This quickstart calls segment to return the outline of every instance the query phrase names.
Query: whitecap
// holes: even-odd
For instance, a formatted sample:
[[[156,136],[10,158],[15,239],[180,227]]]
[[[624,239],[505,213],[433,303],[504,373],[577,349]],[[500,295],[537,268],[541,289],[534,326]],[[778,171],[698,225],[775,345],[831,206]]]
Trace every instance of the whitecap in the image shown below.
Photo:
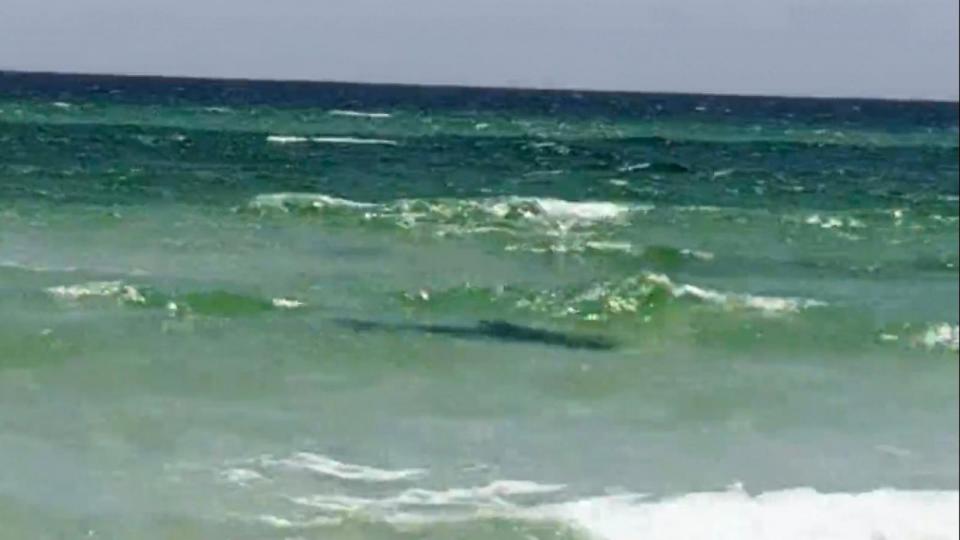
[[[560,484],[540,484],[535,482],[515,480],[495,480],[485,485],[473,487],[453,488],[439,490],[420,488],[409,488],[395,495],[390,495],[377,499],[338,494],[318,494],[290,498],[293,503],[326,512],[335,513],[342,512],[346,513],[365,512],[378,515],[392,515],[394,522],[399,510],[403,511],[405,516],[410,517],[409,511],[431,507],[435,509],[443,508],[473,512],[482,509],[504,509],[513,508],[518,504],[510,499],[552,494],[564,490],[567,486]]]
[[[376,204],[359,202],[319,193],[308,193],[282,192],[256,195],[249,203],[249,207],[257,209],[271,208],[285,210],[292,208],[310,208],[319,209],[329,207],[364,208],[373,208]]]
[[[696,492],[660,499],[634,494],[593,497],[554,503],[511,501],[506,495],[554,493],[563,486],[547,486],[524,482],[497,481],[481,488],[457,488],[437,491],[418,489],[378,498],[331,494],[291,497],[291,502],[314,510],[320,514],[307,517],[299,511],[290,517],[263,514],[255,517],[257,521],[281,529],[337,526],[353,516],[397,527],[413,525],[420,527],[492,519],[532,523],[551,523],[580,532],[595,540],[686,540],[711,539],[764,540],[840,540],[859,539],[914,540],[956,540],[958,536],[958,493],[954,491],[919,491],[885,489],[856,493],[822,493],[810,488],[796,488],[751,495],[738,486],[719,492]]]
[[[619,169],[620,172],[632,172],[646,169],[650,168],[652,164],[648,162],[642,162],[640,163],[632,164],[628,164],[621,167]]]
[[[817,214],[812,214],[805,219],[804,222],[811,225],[817,225],[825,229],[829,229],[842,227],[844,223],[841,219],[834,217],[828,217],[824,218]]]
[[[587,241],[585,245],[589,248],[597,251],[616,252],[630,253],[632,250],[632,244],[629,242],[607,241]]]
[[[247,208],[257,210],[339,210],[346,213],[354,209],[353,217],[360,222],[376,221],[389,223],[404,229],[431,228],[436,236],[456,236],[492,233],[514,235],[525,232],[542,240],[562,239],[560,249],[584,250],[586,241],[598,240],[595,249],[613,248],[602,244],[603,238],[587,238],[592,235],[591,228],[600,224],[623,224],[630,213],[647,211],[653,207],[602,201],[568,201],[559,199],[526,197],[501,197],[470,199],[403,199],[380,203],[360,202],[320,193],[292,193],[269,193],[257,195],[248,202]]]
[[[788,297],[764,296],[741,293],[731,293],[719,291],[690,284],[674,283],[666,274],[646,273],[642,277],[647,282],[661,286],[668,290],[672,296],[677,298],[690,297],[702,301],[731,309],[742,308],[755,309],[769,314],[795,312],[808,308],[828,306],[826,302],[813,299]]]
[[[299,519],[301,520],[286,518],[270,514],[264,514],[254,518],[257,522],[280,529],[307,529],[315,527],[333,526],[341,523],[343,519],[318,517],[307,519]]]
[[[919,342],[928,349],[943,348],[955,352],[960,351],[960,327],[946,323],[931,325],[919,338]]]
[[[302,307],[306,305],[306,303],[299,300],[288,298],[279,297],[277,298],[273,298],[271,302],[274,307],[284,309],[294,309]]]
[[[544,214],[552,218],[582,221],[588,221],[609,220],[621,217],[631,210],[628,206],[616,203],[603,201],[594,201],[572,202],[559,199],[539,198],[532,200]]]
[[[66,285],[51,287],[45,290],[50,294],[59,298],[74,301],[89,297],[115,297],[121,300],[136,303],[144,303],[146,300],[142,293],[137,289],[120,281],[94,281],[73,285]]]
[[[306,506],[321,511],[337,513],[352,513],[365,509],[369,509],[379,505],[379,501],[374,499],[335,494],[318,494],[313,495],[294,497],[290,498],[291,502],[302,506]]]
[[[375,145],[386,145],[395,146],[399,143],[395,141],[387,139],[348,137],[337,137],[331,136],[329,137],[311,137],[309,140],[316,143],[339,144]]]
[[[764,493],[754,497],[741,490],[687,494],[653,502],[631,495],[594,498],[546,506],[523,512],[530,519],[556,520],[567,523],[598,540],[657,540],[738,539],[818,540],[883,539],[889,540],[936,539],[958,539],[958,493],[954,491],[908,491],[885,489],[862,493],[820,493],[808,487]]]
[[[684,248],[680,250],[681,254],[685,256],[704,261],[712,261],[716,256],[711,252]]]
[[[528,481],[506,480],[497,480],[483,486],[468,488],[453,488],[445,490],[433,490],[418,488],[408,489],[388,501],[391,504],[418,506],[446,506],[450,505],[497,506],[507,506],[506,498],[528,495],[539,495],[553,493],[563,490],[567,486],[560,484],[541,484]]]
[[[409,469],[391,470],[355,464],[344,463],[322,455],[308,452],[300,452],[285,458],[275,458],[271,456],[263,456],[258,461],[261,466],[275,466],[290,469],[307,471],[321,475],[346,480],[351,480],[365,482],[390,482],[417,478],[424,475],[426,471],[419,469]]]
[[[665,287],[677,298],[689,296],[707,302],[730,308],[746,308],[758,310],[769,314],[795,312],[812,307],[825,307],[827,303],[814,299],[755,295],[739,293],[728,293],[700,287],[689,284],[674,284],[667,275],[649,273],[646,278]]]
[[[253,482],[267,480],[264,476],[258,472],[250,469],[242,468],[232,468],[221,473],[222,479],[227,482],[243,486]]]
[[[805,309],[815,307],[823,307],[829,304],[815,299],[799,298],[791,298],[764,296],[746,295],[740,295],[732,297],[737,301],[741,302],[746,307],[770,313],[795,312]]]
[[[301,143],[308,142],[310,138],[299,136],[277,135],[268,135],[266,140],[271,143],[282,144]]]
[[[796,223],[815,226],[825,230],[833,230],[835,235],[852,240],[859,240],[860,237],[844,231],[851,229],[866,229],[867,225],[863,220],[850,215],[819,213],[814,213],[807,215],[789,215],[782,218],[783,223]]]
[[[393,115],[389,113],[379,112],[369,112],[350,110],[338,109],[329,111],[328,114],[335,116],[368,118],[373,119],[380,119],[389,118]]]

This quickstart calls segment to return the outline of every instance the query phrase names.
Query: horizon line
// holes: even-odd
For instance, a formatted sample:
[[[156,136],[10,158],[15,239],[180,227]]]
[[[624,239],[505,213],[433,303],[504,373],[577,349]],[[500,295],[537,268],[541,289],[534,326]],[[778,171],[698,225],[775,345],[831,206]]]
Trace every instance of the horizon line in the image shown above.
[[[789,99],[796,100],[918,103],[960,105],[960,99],[933,98],[881,97],[776,94],[727,92],[705,92],[662,90],[624,90],[566,87],[549,87],[509,85],[474,85],[451,83],[412,83],[373,81],[355,81],[324,79],[286,78],[222,77],[187,75],[175,75],[123,72],[92,72],[10,69],[0,67],[0,77],[9,75],[130,79],[169,81],[187,81],[217,83],[253,83],[364,86],[380,86],[417,89],[499,91],[509,91],[539,93],[561,93],[607,95],[661,96],[712,97],[750,99]]]

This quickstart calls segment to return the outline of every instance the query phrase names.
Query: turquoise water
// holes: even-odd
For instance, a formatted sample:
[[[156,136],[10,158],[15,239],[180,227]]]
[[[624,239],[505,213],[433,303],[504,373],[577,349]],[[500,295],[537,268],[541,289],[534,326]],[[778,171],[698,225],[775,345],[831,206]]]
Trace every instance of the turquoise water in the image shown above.
[[[0,99],[0,538],[599,538],[798,538],[958,538],[958,137],[956,104],[503,91],[1,74]]]

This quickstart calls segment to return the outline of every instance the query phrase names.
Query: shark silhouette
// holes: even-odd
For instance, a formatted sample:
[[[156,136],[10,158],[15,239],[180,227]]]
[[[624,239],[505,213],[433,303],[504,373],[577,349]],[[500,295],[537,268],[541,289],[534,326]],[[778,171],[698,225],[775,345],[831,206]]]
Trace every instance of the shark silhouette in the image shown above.
[[[606,337],[576,334],[548,330],[516,324],[501,320],[482,320],[473,325],[431,324],[419,323],[392,323],[353,319],[337,319],[337,322],[358,332],[389,331],[399,332],[403,331],[442,335],[465,339],[490,339],[507,342],[531,343],[575,349],[598,350],[611,350],[616,348],[616,343]]]

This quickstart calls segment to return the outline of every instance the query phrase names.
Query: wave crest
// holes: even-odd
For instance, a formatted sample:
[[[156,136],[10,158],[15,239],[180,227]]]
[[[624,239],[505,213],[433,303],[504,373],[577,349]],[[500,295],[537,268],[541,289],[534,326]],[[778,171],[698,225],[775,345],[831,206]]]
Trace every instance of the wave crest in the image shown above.
[[[951,325],[947,323],[932,324],[921,334],[914,339],[919,343],[928,349],[945,349],[954,352],[960,351],[960,328],[957,324]]]
[[[628,491],[614,496],[575,492],[565,485],[499,478],[480,473],[486,480],[463,480],[463,484],[443,483],[448,474],[433,475],[426,469],[390,469],[342,462],[314,452],[297,452],[287,457],[263,456],[226,463],[217,476],[235,488],[273,494],[269,512],[236,517],[278,529],[325,530],[344,528],[363,536],[365,531],[383,531],[384,526],[401,530],[413,525],[431,538],[435,532],[464,533],[491,521],[509,524],[505,538],[529,538],[525,531],[541,531],[534,537],[579,538],[584,534],[597,540],[632,540],[638,538],[660,540],[729,538],[794,540],[867,538],[910,539],[957,539],[958,523],[958,491],[906,490],[885,488],[862,492],[820,492],[808,486],[750,494],[739,483],[721,491],[696,491],[661,498]],[[337,482],[333,484],[303,483],[300,474],[319,475]]]
[[[147,301],[139,289],[119,281],[92,281],[78,284],[58,286],[47,288],[47,292],[53,296],[62,299],[76,301],[86,298],[115,298],[122,301],[142,304]]]
[[[628,243],[609,238],[610,234],[628,224],[630,214],[647,211],[649,207],[602,201],[569,201],[551,198],[521,197],[499,197],[472,199],[405,199],[376,203],[355,201],[319,193],[272,193],[255,196],[242,210],[261,213],[279,212],[314,216],[329,224],[357,227],[385,227],[443,238],[455,238],[473,236],[492,236],[507,240],[503,248],[508,251],[546,252],[555,253],[592,251],[629,253],[633,250]]]
[[[752,496],[740,490],[688,494],[659,501],[644,501],[632,496],[595,498],[538,508],[525,513],[527,517],[539,517],[567,522],[600,540],[630,540],[638,538],[657,540],[725,538],[752,539],[809,540],[874,539],[956,539],[958,527],[958,493],[946,491],[907,491],[884,489],[862,493],[821,493],[809,488],[797,488]]]
[[[344,136],[314,136],[308,137],[304,136],[282,135],[268,135],[266,138],[267,142],[277,144],[309,143],[330,144],[365,145],[380,145],[397,146],[398,142],[393,140],[387,139],[368,138]]]
[[[97,299],[112,299],[121,304],[133,305],[149,308],[161,308],[176,316],[204,315],[225,317],[256,314],[262,312],[274,310],[291,310],[305,307],[306,303],[290,297],[263,298],[220,290],[190,292],[179,294],[169,294],[146,287],[139,287],[119,281],[92,281],[71,285],[64,285],[46,288],[46,292],[55,298],[63,301],[74,302]]]
[[[350,117],[376,119],[381,119],[390,118],[393,114],[382,112],[370,112],[340,109],[339,109],[328,111],[328,114],[334,116]]]
[[[375,217],[396,218],[400,221],[408,221],[422,218],[432,222],[441,222],[480,216],[505,220],[521,220],[581,223],[612,221],[625,217],[632,211],[648,209],[647,207],[604,201],[570,201],[554,198],[520,197],[515,196],[474,199],[403,199],[381,203],[359,202],[320,193],[301,193],[287,192],[256,195],[248,204],[249,208],[262,210],[271,208],[292,211],[322,210],[331,207],[339,207],[372,210]]]
[[[558,318],[570,318],[591,321],[604,321],[616,318],[636,318],[644,322],[668,303],[684,300],[725,310],[754,311],[767,315],[779,315],[799,312],[806,309],[827,306],[825,302],[813,299],[757,295],[723,292],[688,284],[676,284],[666,275],[647,272],[619,280],[607,281],[563,289],[531,291],[508,287],[482,288],[466,285],[451,289],[433,292],[424,289],[404,295],[407,301],[415,305],[432,305],[442,308],[448,306],[459,308],[465,304],[486,304],[493,308],[508,307],[514,310],[545,314]]]
[[[308,471],[315,474],[344,480],[368,482],[391,482],[418,478],[426,473],[421,469],[412,469],[390,470],[341,462],[323,455],[309,452],[298,452],[289,457],[281,458],[270,456],[263,456],[256,460],[259,465],[265,467],[279,467],[294,470]]]

